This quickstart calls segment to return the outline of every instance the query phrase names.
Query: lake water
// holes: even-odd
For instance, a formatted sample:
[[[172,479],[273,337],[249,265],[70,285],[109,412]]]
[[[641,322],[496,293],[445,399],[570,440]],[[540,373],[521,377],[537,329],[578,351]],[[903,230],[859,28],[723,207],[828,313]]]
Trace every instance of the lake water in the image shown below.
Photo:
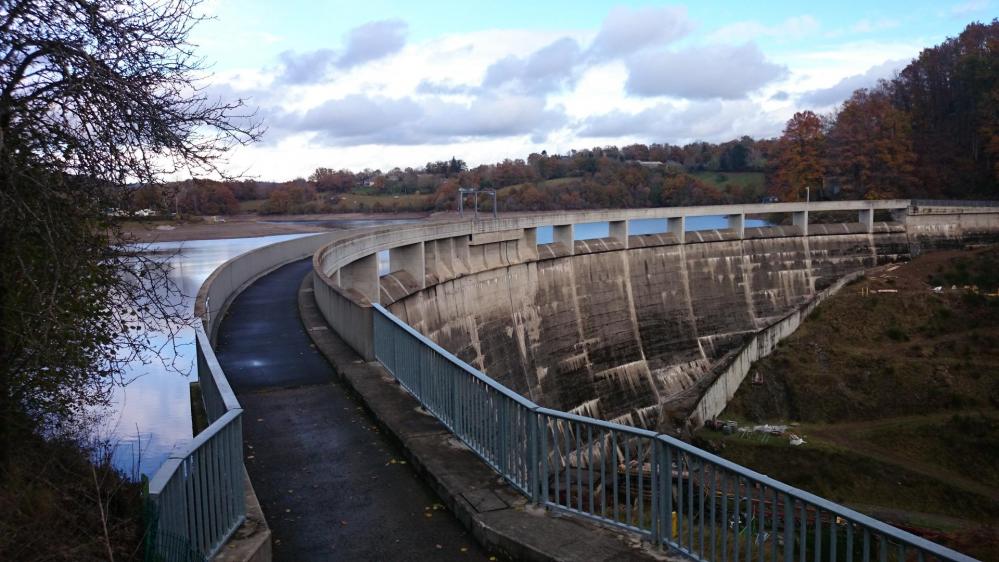
[[[195,351],[192,331],[188,329],[179,333],[177,349],[169,345],[164,351],[169,368],[158,361],[147,365],[133,364],[126,377],[135,379],[123,388],[117,389],[101,434],[118,442],[115,463],[125,471],[152,475],[174,448],[182,446],[192,438],[192,426],[190,412],[189,384],[197,379],[192,367]],[[195,296],[206,278],[220,265],[231,258],[258,247],[306,235],[291,235],[219,240],[204,240],[151,244],[148,249],[152,252],[164,252],[164,259],[171,265],[170,276],[183,294],[180,302],[190,310]],[[419,221],[411,219],[375,220],[291,221],[298,224],[317,223],[340,228],[357,228],[387,224],[405,224]],[[608,222],[576,225],[574,233],[576,239],[590,239],[608,236]],[[631,234],[647,234],[665,232],[665,220],[630,220],[629,229]],[[686,222],[686,230],[726,228],[725,217],[689,217]],[[552,242],[552,227],[538,228],[538,243]],[[383,274],[388,272],[388,251],[379,254],[379,270]],[[746,220],[746,226],[763,226],[766,222],[758,220]],[[166,335],[159,339],[165,343]]]
[[[180,330],[176,348],[168,344],[164,350],[164,360],[145,365],[132,363],[125,380],[134,379],[125,386],[117,388],[102,427],[98,429],[99,436],[111,438],[118,443],[115,455],[115,465],[131,474],[136,471],[151,476],[174,448],[182,446],[192,438],[189,391],[189,384],[198,379],[192,367],[195,354],[192,328]],[[184,296],[171,298],[174,302],[178,300],[189,311],[193,309],[194,298],[206,278],[220,265],[229,259],[257,247],[307,235],[308,234],[217,240],[203,240],[148,244],[151,255],[160,256],[170,265],[170,277]],[[160,335],[155,343],[168,343],[167,335]]]
[[[609,237],[609,224],[605,222],[575,224],[573,231],[574,239],[582,240]],[[727,228],[727,217],[718,216],[687,217],[685,221],[685,231],[721,229]],[[639,219],[629,221],[629,235],[640,235],[662,233],[666,232],[666,219]],[[537,243],[544,244],[553,242],[553,230],[551,226],[537,228]],[[770,224],[763,220],[746,218],[744,227],[755,227],[766,226]]]

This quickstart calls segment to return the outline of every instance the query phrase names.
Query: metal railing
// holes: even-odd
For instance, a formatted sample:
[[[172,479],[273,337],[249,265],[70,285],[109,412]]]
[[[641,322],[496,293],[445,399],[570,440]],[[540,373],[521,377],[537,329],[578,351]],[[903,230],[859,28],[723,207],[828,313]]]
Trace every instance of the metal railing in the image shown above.
[[[654,544],[665,545],[697,560],[748,562],[839,562],[892,562],[942,560],[969,562],[974,559],[758,473],[663,434],[545,408],[525,399],[454,356],[376,304],[374,318],[374,355],[421,404],[512,485],[540,505],[573,513],[638,534]]]
[[[242,410],[216,358],[201,322],[197,320],[195,328],[198,376],[203,399],[210,424],[183,448],[173,452],[149,481],[150,516],[146,553],[149,560],[175,561],[206,560],[212,558],[245,520],[244,473],[242,450]]]

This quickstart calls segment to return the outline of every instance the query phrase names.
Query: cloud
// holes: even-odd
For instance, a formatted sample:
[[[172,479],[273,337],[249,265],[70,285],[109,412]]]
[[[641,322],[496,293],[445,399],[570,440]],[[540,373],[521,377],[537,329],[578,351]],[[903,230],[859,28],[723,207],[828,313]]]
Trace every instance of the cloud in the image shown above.
[[[581,60],[581,50],[578,43],[573,39],[565,37],[555,41],[525,57],[507,56],[492,64],[488,67],[482,84],[483,88],[496,88],[510,86],[527,93],[544,93],[560,89],[566,80],[570,78],[574,68]]]
[[[297,122],[295,128],[300,131],[319,131],[339,139],[348,139],[367,136],[389,130],[403,123],[419,118],[422,113],[420,106],[409,98],[393,99],[355,94],[340,99],[329,100],[305,112]]]
[[[756,21],[750,21],[736,22],[722,27],[711,33],[708,37],[708,41],[712,42],[735,43],[740,43],[764,37],[774,37],[780,39],[799,39],[816,33],[820,27],[819,22],[813,17],[809,15],[803,15],[788,18],[776,25],[768,26]]]
[[[282,129],[294,132],[307,132],[315,134],[314,140],[324,146],[343,146],[370,144],[401,145],[433,144],[471,138],[492,138],[525,135],[540,138],[565,123],[564,112],[546,109],[544,99],[511,95],[477,97],[468,104],[450,102],[437,98],[416,100],[406,97],[396,99],[355,94],[338,99],[329,100],[303,113],[276,115]]]
[[[429,95],[467,95],[479,93],[478,87],[461,84],[455,84],[448,81],[442,82],[437,82],[425,79],[420,81],[415,90],[415,93]]]
[[[437,140],[470,137],[499,137],[530,134],[536,138],[542,137],[548,132],[563,125],[566,120],[564,114],[559,110],[548,110],[543,99],[534,97],[505,95],[494,97],[490,96],[478,98],[468,105],[464,105],[434,101],[426,105],[426,119],[420,124],[424,131]]]
[[[886,19],[872,20],[865,18],[853,24],[850,28],[851,31],[857,33],[867,33],[894,28],[900,26],[900,21],[893,19]]]
[[[645,53],[633,56],[627,62],[629,75],[626,85],[627,93],[642,96],[672,96],[691,99],[703,99],[712,98],[735,99],[740,98],[772,81],[785,77],[789,73],[786,67],[768,61],[756,45],[748,43],[740,46],[705,46],[693,47],[674,52]]]
[[[605,19],[599,32],[591,45],[590,54],[597,58],[612,58],[629,55],[650,47],[659,46],[673,42],[689,34],[694,28],[693,23],[688,19],[686,9],[682,7],[654,7],[636,8],[618,7],[613,9]]]
[[[699,140],[708,141],[724,141],[744,135],[760,137],[770,136],[780,132],[783,121],[779,116],[765,112],[756,104],[747,100],[727,101],[714,99],[680,106],[670,103],[663,103],[635,113],[616,111],[589,117],[582,121],[577,134],[582,137],[616,138],[634,136],[668,142],[683,143]]]
[[[970,0],[953,6],[950,11],[953,15],[961,16],[985,10],[989,6],[990,2],[987,0]]]
[[[317,83],[326,79],[330,71],[335,65],[338,56],[335,50],[329,49],[318,49],[318,50],[302,53],[287,51],[280,53],[279,58],[283,67],[283,71],[276,81],[281,83],[293,85]]]
[[[806,92],[800,96],[800,102],[815,107],[825,107],[838,104],[850,97],[854,91],[860,88],[869,88],[875,86],[880,79],[891,78],[898,71],[905,67],[910,61],[902,59],[886,61],[870,68],[865,73],[849,76],[844,78],[831,87],[813,90]]]
[[[409,26],[401,20],[383,20],[367,23],[348,31],[345,51],[338,61],[339,68],[348,68],[385,57],[398,51],[404,47]]]
[[[293,85],[314,84],[326,81],[335,69],[346,70],[382,58],[400,51],[405,45],[408,24],[400,20],[384,20],[366,23],[347,32],[343,51],[325,48],[300,53],[286,50],[278,55],[283,71],[276,79],[277,83]]]

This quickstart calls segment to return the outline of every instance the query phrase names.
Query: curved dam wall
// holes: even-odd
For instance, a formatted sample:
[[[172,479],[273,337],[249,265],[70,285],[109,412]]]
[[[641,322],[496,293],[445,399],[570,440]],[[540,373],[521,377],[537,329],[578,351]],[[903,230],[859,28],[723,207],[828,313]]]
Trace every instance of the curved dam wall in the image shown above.
[[[909,242],[904,225],[879,222],[870,234],[845,225],[813,226],[808,237],[791,227],[746,229],[745,239],[734,239],[723,230],[689,235],[682,245],[670,235],[629,236],[628,250],[613,239],[575,241],[573,256],[561,244],[541,245],[528,262],[522,252],[508,251],[502,264],[470,274],[443,280],[424,289],[413,290],[405,274],[382,277],[382,301],[394,315],[502,384],[547,407],[660,431],[669,431],[684,425],[706,392],[761,330],[778,325],[846,276],[881,263],[910,257]],[[393,299],[392,288],[410,285]]]

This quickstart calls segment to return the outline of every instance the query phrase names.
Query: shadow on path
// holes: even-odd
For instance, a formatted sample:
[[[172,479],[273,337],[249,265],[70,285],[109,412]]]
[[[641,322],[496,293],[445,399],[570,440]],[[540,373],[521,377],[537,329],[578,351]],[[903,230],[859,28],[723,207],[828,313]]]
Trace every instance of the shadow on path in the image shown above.
[[[275,560],[480,560],[486,558],[481,548],[405,461],[397,446],[382,434],[358,401],[336,379],[335,371],[313,345],[300,320],[297,303],[298,286],[311,268],[311,259],[285,266],[259,279],[237,297],[219,328],[217,349],[219,361],[245,410],[243,420],[246,466],[273,535]]]

